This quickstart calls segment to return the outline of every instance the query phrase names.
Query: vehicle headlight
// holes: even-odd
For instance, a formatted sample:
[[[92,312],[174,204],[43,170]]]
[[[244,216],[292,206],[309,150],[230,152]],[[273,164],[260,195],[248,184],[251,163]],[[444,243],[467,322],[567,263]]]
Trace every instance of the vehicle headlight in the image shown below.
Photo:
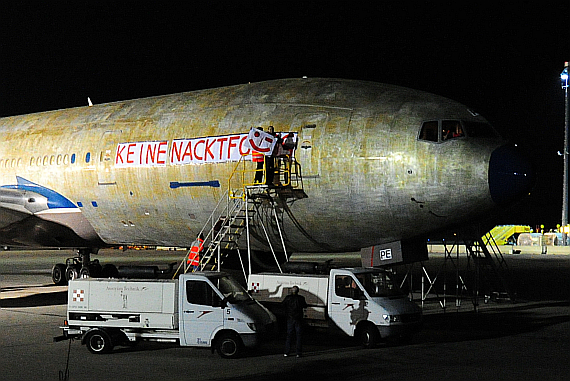
[[[247,325],[249,328],[250,329],[253,331],[257,331],[257,327],[255,323],[247,323]]]
[[[391,323],[401,322],[401,317],[400,315],[396,315],[382,314],[383,318],[386,322]]]

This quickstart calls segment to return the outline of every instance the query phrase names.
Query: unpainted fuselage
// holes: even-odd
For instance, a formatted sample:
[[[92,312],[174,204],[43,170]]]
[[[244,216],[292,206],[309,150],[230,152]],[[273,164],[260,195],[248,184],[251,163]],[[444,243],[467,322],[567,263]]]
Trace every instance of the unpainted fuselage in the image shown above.
[[[283,229],[289,250],[342,252],[413,237],[479,217],[497,206],[497,200],[505,201],[525,190],[526,183],[501,198],[495,194],[504,188],[490,182],[509,181],[515,170],[491,163],[493,154],[506,142],[494,133],[479,137],[466,134],[461,138],[444,141],[441,131],[435,141],[422,138],[420,131],[424,122],[451,120],[487,123],[484,119],[458,103],[435,95],[400,87],[368,82],[334,79],[291,79],[271,81],[12,117],[0,118],[0,242],[7,246],[94,247],[125,244],[177,246],[190,246],[220,199],[227,191],[227,181],[237,162],[210,159],[237,149],[246,150],[234,136],[245,134],[254,126],[274,126],[276,131],[295,132],[298,143],[295,156],[302,169],[303,187],[307,197],[289,203],[291,215],[283,218]],[[202,145],[189,153],[194,162],[173,162],[174,142],[183,139]],[[138,157],[133,165],[125,165],[127,148],[117,149],[123,143],[153,146],[152,156]],[[190,186],[172,187],[173,182],[194,184]]]

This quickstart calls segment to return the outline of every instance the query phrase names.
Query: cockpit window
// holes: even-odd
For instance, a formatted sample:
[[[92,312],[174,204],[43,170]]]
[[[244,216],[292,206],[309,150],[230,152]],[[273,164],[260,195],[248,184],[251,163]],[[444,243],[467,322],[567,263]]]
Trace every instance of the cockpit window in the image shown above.
[[[440,120],[438,121],[429,121],[423,122],[419,136],[419,140],[435,142],[445,142],[454,139],[466,137],[473,138],[495,138],[499,136],[492,126],[487,123],[461,120]]]
[[[498,136],[497,132],[493,128],[492,126],[487,123],[467,121],[463,121],[463,124],[469,137],[480,138],[493,138]]]
[[[420,133],[420,140],[424,140],[436,142],[438,141],[438,121],[430,121],[422,123],[422,127]]]
[[[442,140],[445,141],[450,139],[463,137],[464,135],[463,129],[461,124],[459,121],[455,121],[444,120],[442,123]]]

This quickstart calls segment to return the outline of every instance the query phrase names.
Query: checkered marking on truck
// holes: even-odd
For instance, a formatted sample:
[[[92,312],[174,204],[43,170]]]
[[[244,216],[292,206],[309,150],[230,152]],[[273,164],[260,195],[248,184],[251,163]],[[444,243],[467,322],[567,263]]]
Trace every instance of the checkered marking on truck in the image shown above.
[[[73,299],[72,297],[73,302],[83,302],[85,298],[85,291],[83,290],[73,290]]]
[[[253,283],[251,284],[253,292],[258,293],[259,291],[259,289],[260,283],[251,282]]]

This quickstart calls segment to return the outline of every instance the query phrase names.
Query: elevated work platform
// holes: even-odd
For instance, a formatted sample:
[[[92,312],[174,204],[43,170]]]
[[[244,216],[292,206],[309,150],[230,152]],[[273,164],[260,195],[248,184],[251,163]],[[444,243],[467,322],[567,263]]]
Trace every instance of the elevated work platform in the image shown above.
[[[209,270],[219,272],[224,261],[228,256],[237,254],[245,279],[251,272],[251,238],[253,228],[259,241],[260,236],[264,239],[274,258],[277,267],[281,270],[279,264],[287,261],[288,256],[282,230],[284,213],[279,212],[288,201],[308,198],[303,188],[301,169],[295,158],[287,155],[281,157],[265,159],[262,169],[244,157],[238,162],[227,182],[227,192],[221,198],[200,233],[204,240],[199,252],[199,265],[191,266],[192,250],[189,250],[184,260],[180,265],[175,275],[183,268],[183,272]],[[243,257],[240,248],[240,239],[243,243],[242,237],[246,238],[247,258]],[[275,247],[275,235],[277,235],[279,248]],[[278,253],[285,258],[277,258]]]

